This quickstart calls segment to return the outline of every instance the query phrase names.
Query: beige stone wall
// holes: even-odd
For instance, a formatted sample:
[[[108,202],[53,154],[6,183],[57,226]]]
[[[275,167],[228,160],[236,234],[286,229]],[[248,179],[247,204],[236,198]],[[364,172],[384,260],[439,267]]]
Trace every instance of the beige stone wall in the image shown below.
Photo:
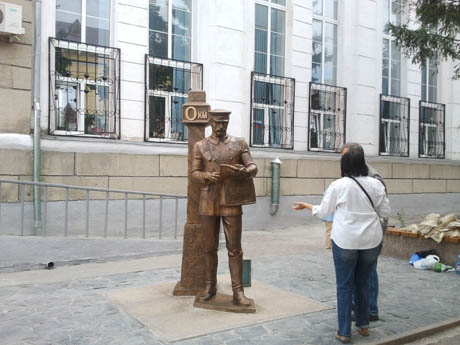
[[[43,182],[125,190],[187,195],[187,157],[179,155],[174,155],[111,153],[89,153],[55,152],[43,151],[42,156],[41,173]],[[460,163],[413,161],[405,163],[400,161],[395,162],[371,161],[370,164],[380,172],[385,179],[389,193],[394,194],[427,193],[460,193]],[[320,195],[340,174],[339,158],[330,159],[309,157],[309,159],[283,159],[281,167],[281,195]],[[32,172],[32,152],[26,150],[0,149],[0,178],[31,181]],[[271,192],[271,158],[254,158],[259,170],[255,182],[257,196],[269,196]],[[20,191],[16,186],[3,184],[1,200],[13,201],[18,199]],[[65,191],[52,188],[49,191],[49,200],[61,200],[65,198]],[[87,194],[81,191],[70,191],[69,200],[85,199]],[[93,192],[90,198],[105,199],[105,193]],[[32,196],[32,188],[25,188],[25,199],[30,200]],[[124,198],[123,194],[114,194],[111,198]]]
[[[0,105],[0,133],[30,133],[31,96],[32,78],[33,44],[33,8],[32,1],[28,0],[3,0],[3,2],[21,5],[23,9],[23,26],[25,30],[25,34],[19,36],[19,40],[14,38],[10,43],[8,36],[0,36]]]

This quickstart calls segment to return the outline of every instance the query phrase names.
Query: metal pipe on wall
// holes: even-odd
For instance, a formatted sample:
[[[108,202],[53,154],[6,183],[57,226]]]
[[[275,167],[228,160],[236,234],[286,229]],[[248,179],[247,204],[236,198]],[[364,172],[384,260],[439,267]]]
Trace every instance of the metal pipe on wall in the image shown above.
[[[41,33],[41,0],[34,0],[34,50],[33,73],[33,106],[34,126],[33,149],[33,182],[40,182],[41,149],[40,146],[40,117],[41,113],[40,104],[40,73]],[[40,186],[34,185],[33,191],[34,209],[34,232],[36,235],[41,227],[41,207]]]
[[[271,196],[271,200],[270,215],[274,216],[277,212],[279,208],[280,200],[280,167],[282,163],[280,159],[276,158],[271,162],[272,168],[272,181]]]

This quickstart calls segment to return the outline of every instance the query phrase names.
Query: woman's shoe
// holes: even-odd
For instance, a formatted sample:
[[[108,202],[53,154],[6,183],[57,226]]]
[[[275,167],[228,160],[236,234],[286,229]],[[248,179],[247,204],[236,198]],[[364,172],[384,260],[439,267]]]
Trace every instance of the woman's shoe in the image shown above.
[[[344,336],[340,336],[337,332],[336,334],[336,338],[343,343],[350,343],[351,339],[351,337]]]
[[[369,333],[369,329],[367,328],[363,328],[357,327],[357,329],[358,333],[362,336],[367,336],[371,335]]]

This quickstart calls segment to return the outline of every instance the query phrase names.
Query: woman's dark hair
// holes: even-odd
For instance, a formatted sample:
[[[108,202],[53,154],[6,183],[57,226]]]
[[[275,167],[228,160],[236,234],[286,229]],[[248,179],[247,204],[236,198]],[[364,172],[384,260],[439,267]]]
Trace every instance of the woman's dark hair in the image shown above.
[[[341,177],[347,177],[368,176],[369,171],[365,161],[364,151],[362,145],[355,143],[347,143],[342,147],[341,168]]]

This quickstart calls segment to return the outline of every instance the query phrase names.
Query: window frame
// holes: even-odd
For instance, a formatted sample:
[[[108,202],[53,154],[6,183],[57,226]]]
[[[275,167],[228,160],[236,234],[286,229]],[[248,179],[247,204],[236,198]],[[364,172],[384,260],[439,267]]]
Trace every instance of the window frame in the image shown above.
[[[420,100],[419,103],[419,144],[418,157],[426,159],[445,159],[446,140],[445,125],[445,111],[446,105],[439,103]],[[429,108],[437,108],[442,111],[442,123],[441,134],[442,132],[442,154],[422,154],[422,146],[423,142],[422,138],[423,132],[424,134],[423,128],[435,127],[438,133],[440,129],[440,126],[422,122],[422,107]],[[424,103],[428,106],[424,106],[423,104]]]
[[[150,29],[150,18],[149,16],[148,29],[148,55],[155,57],[159,57],[165,59],[171,59],[181,61],[187,61],[191,62],[193,59],[193,12],[193,0],[190,0],[191,7],[190,14],[190,36],[186,36],[178,35],[173,33],[173,0],[168,0],[168,30],[167,34],[168,38],[167,47],[167,57],[153,54],[150,54],[150,32],[156,32],[162,34],[166,33],[161,31]],[[178,59],[173,56],[173,37],[176,36],[187,37],[190,41],[190,60]],[[148,0],[148,11],[150,11],[151,0]]]
[[[393,52],[392,43],[396,42],[395,38],[391,36],[389,32],[386,32],[386,26],[388,23],[392,23],[393,3],[395,1],[399,1],[400,6],[399,21],[401,23],[403,18],[402,14],[402,10],[403,6],[402,0],[384,0],[388,1],[389,7],[387,8],[383,8],[384,14],[388,10],[386,14],[388,17],[388,22],[384,23],[384,27],[382,29],[382,42],[381,40],[382,47],[381,62],[382,60],[381,77],[381,94],[389,95],[397,97],[401,97],[402,93],[402,54],[399,48],[399,79],[393,79],[399,81],[399,94],[393,94],[392,91],[393,80],[392,75],[393,68],[392,67],[392,61],[394,61],[392,58]],[[383,72],[384,60],[384,49],[385,41],[388,41],[388,74],[384,76]],[[383,82],[384,78],[388,79],[388,90],[384,90],[383,86]]]
[[[434,64],[434,69],[433,66],[432,59],[427,58],[425,62],[420,67],[422,76],[421,77],[421,100],[430,103],[437,103],[438,95],[438,69],[436,64]],[[434,95],[434,99],[430,100],[430,90],[433,86],[435,92]],[[436,84],[431,86],[431,82],[434,74],[436,74]],[[425,76],[426,83],[423,83],[423,79]],[[425,93],[425,98],[424,96]]]
[[[379,152],[379,156],[389,156],[410,157],[410,99],[406,97],[394,96],[395,95],[380,94],[379,115]],[[407,139],[407,147],[405,152],[400,149],[398,154],[393,154],[391,151],[391,135],[389,136],[390,140],[389,140],[387,145],[390,145],[390,152],[382,151],[381,147],[382,139],[382,129],[383,123],[391,124],[392,123],[398,123],[401,129],[401,120],[385,119],[382,117],[383,111],[383,101],[392,101],[391,99],[397,100],[393,102],[402,104],[406,103],[407,118],[406,123],[407,121],[407,131],[406,135]],[[401,135],[399,135],[399,141],[401,141]],[[400,128],[399,133],[402,132]],[[400,146],[401,149],[401,143]]]
[[[256,28],[254,25],[254,66],[253,71],[256,73],[282,77],[286,74],[286,48],[287,26],[288,12],[287,3],[284,5],[278,4],[270,0],[256,0],[254,10],[257,5],[264,6],[268,8],[267,15],[267,39],[266,66],[266,70],[263,72],[256,72],[255,69],[255,53],[257,52],[255,49],[255,42],[256,38],[255,36]],[[284,34],[284,55],[282,56],[283,60],[283,75],[273,74],[270,73],[271,67],[271,56],[282,57],[279,55],[271,54],[271,32],[272,34],[271,25],[271,19],[272,9],[283,11],[285,16]]]
[[[326,1],[322,0],[322,11],[323,15],[318,15],[313,12],[312,19],[312,31],[313,29],[313,23],[315,20],[321,22],[321,61],[321,80],[317,81],[313,81],[313,64],[318,64],[315,62],[313,62],[313,45],[315,41],[312,35],[312,61],[311,65],[312,69],[312,75],[311,82],[316,84],[333,85],[338,85],[338,50],[339,22],[338,17],[339,7],[339,3],[337,0],[337,18],[335,19],[325,16],[326,8]],[[330,84],[325,81],[325,76],[324,69],[326,58],[325,49],[326,49],[325,45],[326,39],[325,30],[326,24],[331,24],[335,26],[335,52],[334,56],[335,60],[335,73],[334,78],[335,82],[334,84]]]
[[[308,151],[317,152],[332,153],[336,153],[340,152],[341,148],[346,141],[346,125],[347,97],[347,88],[333,85],[311,82],[309,84],[309,98],[308,121]],[[332,115],[336,117],[336,118],[340,116],[340,109],[334,112],[332,111],[329,112],[312,109],[312,90],[315,89],[321,91],[328,92],[328,89],[335,89],[334,94],[335,99],[336,97],[336,103],[338,97],[343,97],[343,106],[342,119],[338,119],[339,123],[342,122],[343,131],[337,133],[344,139],[337,145],[335,145],[333,149],[326,149],[323,147],[312,147],[312,119],[316,112],[319,115],[321,123],[324,123],[324,119],[325,115]],[[321,139],[324,143],[325,138],[321,136]],[[337,118],[335,122],[337,124]],[[318,143],[319,141],[319,135],[318,137]]]

